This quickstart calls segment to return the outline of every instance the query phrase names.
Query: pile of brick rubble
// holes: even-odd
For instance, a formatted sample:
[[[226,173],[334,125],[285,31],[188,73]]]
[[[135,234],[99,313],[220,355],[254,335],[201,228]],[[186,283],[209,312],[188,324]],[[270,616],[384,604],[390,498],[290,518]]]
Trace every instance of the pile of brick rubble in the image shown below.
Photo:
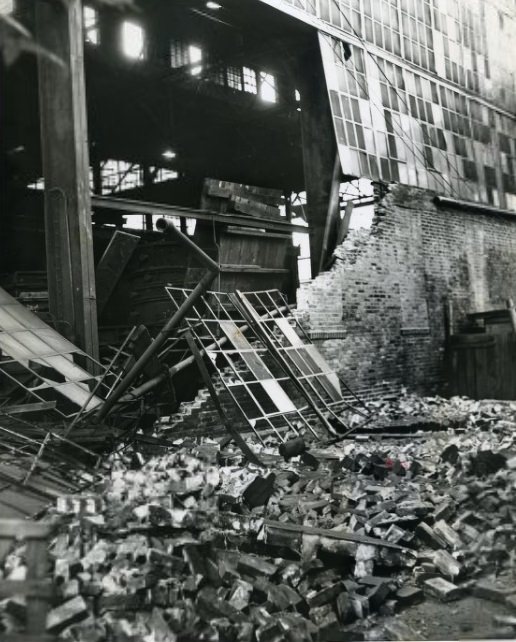
[[[425,598],[449,603],[470,594],[503,603],[516,614],[516,404],[404,396],[397,400],[374,403],[374,412],[387,423],[417,416],[433,421],[442,430],[399,439],[351,438],[332,446],[311,445],[311,457],[283,459],[276,444],[252,446],[268,466],[268,471],[246,463],[237,448],[208,438],[196,443],[178,439],[177,448],[134,469],[134,458],[116,459],[109,479],[88,498],[63,498],[47,517],[57,521],[57,534],[49,548],[60,599],[49,615],[48,630],[66,640],[100,642],[106,640],[162,642],[166,641],[221,640],[240,642],[382,639],[418,639],[418,632],[403,626],[403,611]],[[0,602],[0,630],[15,631],[23,627],[24,603],[17,598]],[[2,559],[2,575],[9,579],[23,579],[25,569],[22,547]],[[506,616],[506,624],[516,624],[515,617]]]

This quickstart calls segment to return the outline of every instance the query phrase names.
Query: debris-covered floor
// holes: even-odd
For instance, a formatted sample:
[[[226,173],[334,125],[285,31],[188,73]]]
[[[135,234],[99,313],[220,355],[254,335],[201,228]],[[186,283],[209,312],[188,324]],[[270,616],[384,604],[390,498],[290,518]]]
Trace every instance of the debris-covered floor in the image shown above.
[[[177,440],[174,448],[159,456],[128,451],[112,457],[112,472],[88,496],[60,499],[46,516],[56,521],[56,536],[51,545],[52,572],[59,591],[58,605],[49,613],[48,630],[66,640],[95,641],[221,640],[258,642],[315,640],[512,638],[516,636],[515,494],[516,484],[516,403],[422,398],[404,395],[398,400],[373,404],[375,413],[393,426],[407,421],[411,427],[406,435],[384,439],[354,436],[329,447],[308,444],[308,452],[286,461],[273,441],[269,447],[252,443],[268,470],[244,462],[241,452],[227,440]],[[26,610],[18,597],[2,601],[1,627],[5,631],[22,629]],[[2,560],[3,579],[25,579],[23,549],[17,548]],[[417,421],[425,429],[417,433]]]

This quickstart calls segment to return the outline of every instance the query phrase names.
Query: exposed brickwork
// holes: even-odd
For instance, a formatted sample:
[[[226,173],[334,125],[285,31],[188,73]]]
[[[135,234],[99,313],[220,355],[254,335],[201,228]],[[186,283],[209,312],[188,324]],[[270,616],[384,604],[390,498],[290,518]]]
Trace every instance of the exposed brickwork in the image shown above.
[[[383,198],[377,207],[371,231],[353,232],[336,252],[337,260],[332,269],[301,287],[298,293],[298,316],[324,355],[350,386],[366,400],[394,394],[403,386],[426,393],[444,392],[444,373],[445,307],[447,299],[452,302],[456,324],[468,312],[503,306],[505,298],[516,295],[516,219],[474,212],[442,209],[434,205],[432,192],[398,186]],[[185,403],[166,429],[183,434],[220,434],[224,431],[207,390],[201,390],[194,402]],[[217,383],[224,408],[235,425],[244,426],[228,393]],[[318,340],[317,335],[336,338]]]
[[[426,393],[443,392],[444,375],[445,301],[451,300],[456,321],[468,312],[500,307],[508,296],[516,297],[516,219],[475,212],[442,209],[433,204],[433,193],[422,190],[397,186],[378,204],[371,232],[355,232],[336,250],[337,260],[332,269],[300,288],[298,295],[298,315],[310,332],[346,332],[346,338],[314,341],[345,380],[357,389],[391,390],[402,385]]]

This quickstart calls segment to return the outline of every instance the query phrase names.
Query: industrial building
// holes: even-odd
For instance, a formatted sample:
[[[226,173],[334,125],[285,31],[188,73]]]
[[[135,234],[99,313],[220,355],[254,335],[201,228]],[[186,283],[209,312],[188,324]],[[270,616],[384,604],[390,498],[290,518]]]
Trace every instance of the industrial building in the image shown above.
[[[516,37],[516,4],[509,0],[0,0],[0,442],[0,584],[0,632],[11,639],[122,640],[279,640],[427,639],[514,635],[514,517],[516,382],[516,68],[511,54]],[[449,601],[462,600],[448,628],[441,622]],[[25,602],[18,599],[10,582],[24,582]],[[474,619],[483,607],[495,630]],[[13,548],[16,534],[24,533],[27,548]]]

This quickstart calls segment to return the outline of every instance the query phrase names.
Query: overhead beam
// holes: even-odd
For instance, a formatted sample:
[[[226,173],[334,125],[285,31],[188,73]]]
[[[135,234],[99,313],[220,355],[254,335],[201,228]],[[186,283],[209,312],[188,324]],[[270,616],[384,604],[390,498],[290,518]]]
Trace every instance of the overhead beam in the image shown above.
[[[38,60],[40,128],[41,133],[43,172],[45,184],[45,225],[47,268],[50,311],[60,332],[94,358],[98,358],[98,336],[89,179],[89,163],[83,51],[82,4],[80,0],[68,0],[64,2],[36,0],[36,31],[38,42],[63,62],[59,64],[49,58],[40,56]]]
[[[95,210],[107,210],[117,212],[122,216],[129,214],[151,215],[165,217],[182,217],[205,221],[221,223],[259,229],[264,229],[287,233],[294,232],[308,232],[307,227],[293,224],[285,219],[264,219],[259,217],[242,215],[234,213],[220,213],[192,208],[133,200],[116,197],[100,196],[94,195],[92,199],[92,204]]]

